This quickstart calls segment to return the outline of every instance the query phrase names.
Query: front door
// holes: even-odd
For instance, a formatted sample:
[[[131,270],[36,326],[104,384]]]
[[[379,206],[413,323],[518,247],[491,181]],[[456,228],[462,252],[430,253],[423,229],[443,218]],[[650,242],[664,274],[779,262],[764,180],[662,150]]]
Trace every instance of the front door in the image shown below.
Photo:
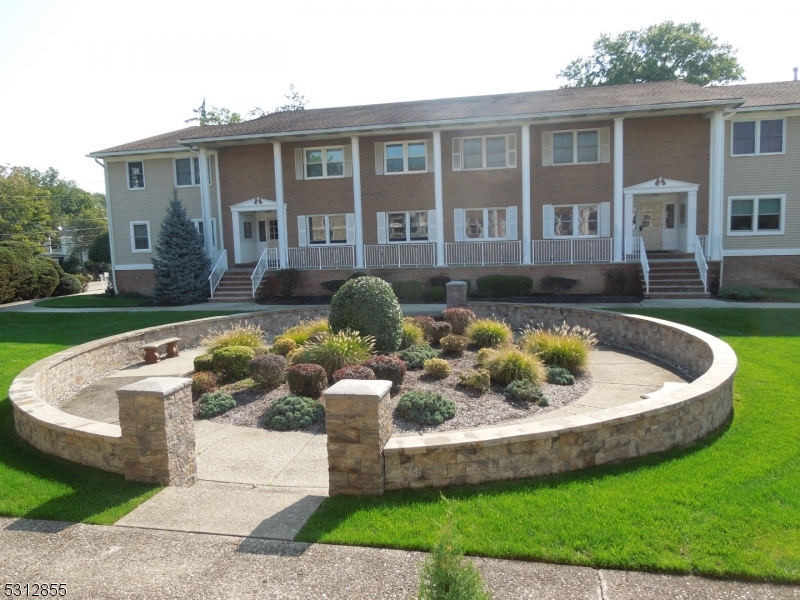
[[[677,250],[678,246],[678,238],[676,224],[676,203],[668,202],[664,204],[664,213],[662,235],[662,250]]]
[[[240,217],[240,241],[241,263],[252,263],[258,260],[256,236],[256,225],[254,217],[250,215],[245,216]]]
[[[662,250],[662,241],[663,219],[662,203],[652,202],[654,203],[643,203],[639,204],[637,212],[638,228],[639,233],[644,243],[646,250]]]

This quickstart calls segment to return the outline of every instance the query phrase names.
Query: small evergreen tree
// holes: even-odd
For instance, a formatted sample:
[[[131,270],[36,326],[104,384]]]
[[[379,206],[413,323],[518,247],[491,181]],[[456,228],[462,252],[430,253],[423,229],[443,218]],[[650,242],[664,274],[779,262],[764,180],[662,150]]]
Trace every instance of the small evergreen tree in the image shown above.
[[[155,249],[156,257],[152,259],[155,281],[154,298],[156,302],[182,305],[203,302],[208,298],[208,279],[210,262],[205,253],[201,237],[190,219],[175,190],[162,223]]]

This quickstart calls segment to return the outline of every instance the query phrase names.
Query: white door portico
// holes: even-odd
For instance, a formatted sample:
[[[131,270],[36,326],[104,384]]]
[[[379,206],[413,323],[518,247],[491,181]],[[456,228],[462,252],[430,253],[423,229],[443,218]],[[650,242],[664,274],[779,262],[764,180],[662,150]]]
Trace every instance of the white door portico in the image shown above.
[[[274,200],[270,200],[256,197],[231,206],[234,249],[234,263],[238,264],[243,263],[256,262],[260,254],[260,248],[274,245],[267,242],[269,229],[269,224],[259,223],[256,217],[257,213],[274,213],[278,226],[278,235],[277,246],[282,249],[286,243],[285,218],[281,219],[278,215],[278,203]]]
[[[635,250],[634,238],[642,236],[648,249],[671,250],[693,253],[695,248],[697,221],[697,198],[698,184],[657,177],[656,179],[624,188],[624,234],[626,256]],[[636,207],[640,207],[637,215]]]

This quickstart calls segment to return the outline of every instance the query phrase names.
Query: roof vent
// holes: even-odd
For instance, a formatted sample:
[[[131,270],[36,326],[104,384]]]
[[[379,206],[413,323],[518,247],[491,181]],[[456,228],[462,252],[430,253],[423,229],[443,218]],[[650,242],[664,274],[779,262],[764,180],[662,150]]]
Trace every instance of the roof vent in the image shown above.
[[[793,68],[794,76],[794,81],[797,81],[798,79],[798,67],[794,67],[796,68]]]

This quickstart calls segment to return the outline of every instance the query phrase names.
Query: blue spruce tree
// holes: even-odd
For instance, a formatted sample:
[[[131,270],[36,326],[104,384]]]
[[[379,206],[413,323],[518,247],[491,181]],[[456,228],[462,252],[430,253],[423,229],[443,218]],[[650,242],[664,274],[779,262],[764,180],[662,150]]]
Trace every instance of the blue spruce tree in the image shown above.
[[[175,190],[173,198],[170,202],[159,232],[157,244],[155,248],[156,257],[152,259],[155,280],[154,301],[159,304],[174,304],[181,305],[204,302],[209,296],[208,278],[210,262],[205,253],[201,236],[188,216]]]

